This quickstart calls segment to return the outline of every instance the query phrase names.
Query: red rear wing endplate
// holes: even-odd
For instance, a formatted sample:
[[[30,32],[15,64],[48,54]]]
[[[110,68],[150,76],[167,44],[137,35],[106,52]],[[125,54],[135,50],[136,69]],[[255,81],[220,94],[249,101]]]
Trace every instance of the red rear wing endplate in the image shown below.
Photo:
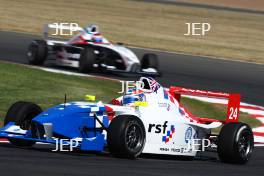
[[[219,92],[215,92],[202,90],[198,90],[180,87],[170,87],[169,91],[171,95],[173,95],[180,103],[181,96],[182,94],[186,95],[199,96],[217,98],[228,99],[227,112],[226,119],[226,123],[231,122],[237,122],[239,118],[240,106],[240,98],[241,100],[240,94],[236,93],[231,93],[231,94]]]

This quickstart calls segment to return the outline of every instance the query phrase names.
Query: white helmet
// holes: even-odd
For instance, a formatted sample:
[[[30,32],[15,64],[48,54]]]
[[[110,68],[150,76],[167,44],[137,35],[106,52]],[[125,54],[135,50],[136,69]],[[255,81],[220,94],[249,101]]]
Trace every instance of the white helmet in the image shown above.
[[[99,27],[97,25],[93,24],[90,24],[92,25],[87,25],[89,26],[85,27],[85,31],[90,34],[98,34],[99,32]]]

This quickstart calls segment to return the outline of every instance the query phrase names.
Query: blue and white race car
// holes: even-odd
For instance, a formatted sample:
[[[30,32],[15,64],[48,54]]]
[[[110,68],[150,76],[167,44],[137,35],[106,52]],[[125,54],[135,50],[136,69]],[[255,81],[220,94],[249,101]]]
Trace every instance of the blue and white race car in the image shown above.
[[[217,152],[221,161],[226,162],[243,164],[247,162],[252,154],[254,142],[251,128],[247,125],[238,121],[240,102],[240,95],[189,89],[178,87],[171,87],[167,89],[162,86],[153,78],[141,77],[139,82],[143,85],[132,89],[122,96],[106,104],[101,102],[74,102],[64,103],[48,109],[43,112],[37,104],[20,101],[12,105],[8,111],[4,121],[4,127],[0,129],[0,136],[8,139],[13,144],[17,146],[28,147],[32,146],[37,142],[56,144],[59,140],[64,145],[70,145],[70,143],[62,139],[68,139],[76,141],[74,147],[84,151],[103,151],[107,148],[113,156],[125,158],[135,158],[143,153],[185,156],[189,158],[195,157],[199,152],[208,151],[213,151]],[[203,96],[215,96],[229,99],[227,119],[223,121],[213,119],[196,117],[180,104],[180,99],[181,94],[187,94]],[[211,130],[222,126],[220,134],[212,134]]]

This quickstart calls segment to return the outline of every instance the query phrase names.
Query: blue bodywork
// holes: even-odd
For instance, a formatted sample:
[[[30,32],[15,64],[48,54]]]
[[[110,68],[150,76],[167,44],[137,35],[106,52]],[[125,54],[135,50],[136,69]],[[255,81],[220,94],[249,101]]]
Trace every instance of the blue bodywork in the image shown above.
[[[101,102],[97,103],[79,102],[69,102],[71,103],[62,104],[51,108],[43,112],[34,118],[33,117],[32,123],[34,127],[34,134],[41,134],[33,137],[33,130],[22,130],[12,122],[8,123],[7,125],[0,129],[0,137],[23,139],[24,140],[30,140],[38,142],[51,143],[56,143],[56,139],[80,139],[81,141],[77,147],[82,150],[95,151],[102,151],[106,143],[106,139],[105,132],[103,135],[103,131],[107,128],[109,124],[109,120],[106,114],[106,108]],[[53,138],[48,139],[44,136],[45,132],[43,124],[51,122],[53,130]]]

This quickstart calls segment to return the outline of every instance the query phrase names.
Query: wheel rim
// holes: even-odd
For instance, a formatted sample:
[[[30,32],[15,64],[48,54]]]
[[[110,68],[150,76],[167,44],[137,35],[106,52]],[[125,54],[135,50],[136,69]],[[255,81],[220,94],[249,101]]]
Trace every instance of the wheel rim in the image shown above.
[[[26,117],[20,124],[20,128],[24,130],[30,130],[31,128],[32,119],[37,115],[39,114],[37,112],[33,112],[31,113],[26,115]]]
[[[34,45],[32,44],[29,49],[27,54],[30,61],[33,61],[35,57],[37,48],[36,45]]]
[[[141,128],[138,124],[134,123],[129,125],[126,131],[126,140],[125,140],[127,148],[128,148],[128,150],[135,152],[140,151],[142,147],[143,143],[143,132]]]
[[[238,141],[238,151],[240,155],[244,158],[245,158],[251,153],[252,149],[252,137],[248,131],[246,131],[242,133]]]

